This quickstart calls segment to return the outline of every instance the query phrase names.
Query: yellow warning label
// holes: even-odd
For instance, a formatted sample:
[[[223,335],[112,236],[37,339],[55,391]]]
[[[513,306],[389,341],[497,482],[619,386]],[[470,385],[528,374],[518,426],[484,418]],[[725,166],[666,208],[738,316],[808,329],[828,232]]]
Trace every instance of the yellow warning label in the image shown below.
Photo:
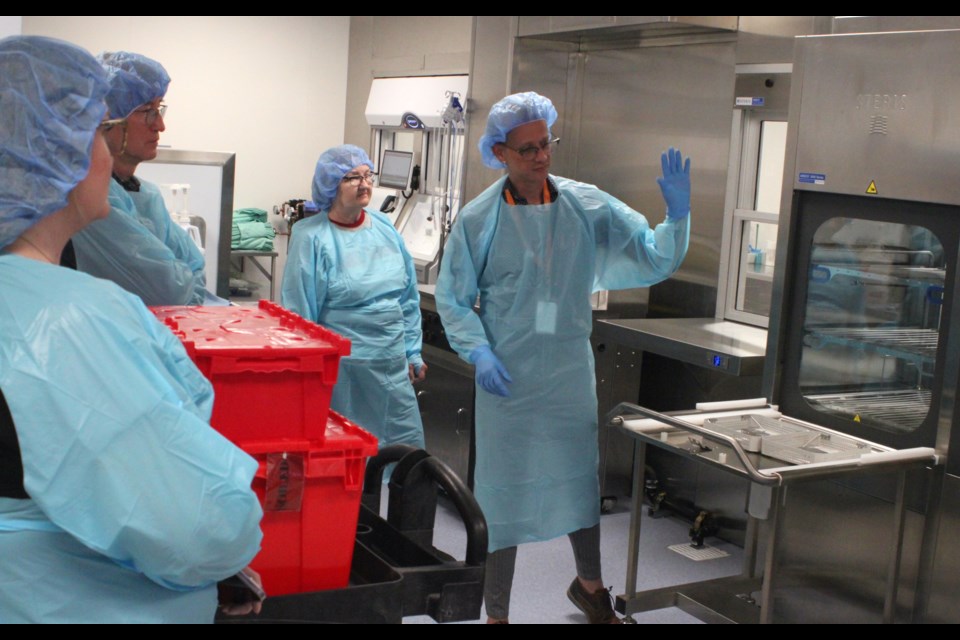
[[[878,191],[876,187],[875,181],[871,180],[866,190],[867,195],[868,194],[872,194],[874,195],[878,193]]]

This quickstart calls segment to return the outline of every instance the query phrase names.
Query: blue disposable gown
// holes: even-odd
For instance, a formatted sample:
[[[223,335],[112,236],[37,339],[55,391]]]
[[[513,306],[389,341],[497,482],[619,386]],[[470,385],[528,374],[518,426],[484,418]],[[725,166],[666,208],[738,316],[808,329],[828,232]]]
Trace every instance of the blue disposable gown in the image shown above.
[[[247,566],[259,549],[261,508],[250,484],[258,464],[218,434],[208,424],[213,399],[212,388],[192,364],[178,339],[152,316],[139,300],[115,286],[87,275],[11,255],[0,255],[0,385],[11,411],[21,451],[27,500],[0,498],[0,622],[212,622],[217,606],[216,582]]]
[[[648,286],[666,278],[678,268],[686,253],[689,234],[688,217],[680,221],[667,220],[652,230],[643,216],[594,186],[554,177],[559,193],[554,204],[513,206],[503,202],[504,177],[461,210],[446,245],[436,292],[437,306],[449,341],[464,360],[478,346],[489,344],[512,377],[508,398],[496,396],[477,388],[475,493],[489,524],[489,551],[554,537],[599,523],[597,404],[593,356],[589,340],[592,327],[591,292]],[[480,315],[472,310],[480,293]]]
[[[168,305],[203,305],[206,293],[205,259],[199,249],[183,228],[174,222],[167,210],[159,187],[142,179],[140,192],[127,192],[116,180],[111,180],[109,195],[111,211],[107,218],[92,223],[73,237],[78,269],[97,277],[110,280],[138,296],[147,306]]]
[[[376,212],[366,211],[363,225],[352,229],[340,227],[330,222],[324,213],[300,221],[294,226],[282,286],[282,302],[285,307],[351,340],[351,356],[341,359],[338,380],[333,390],[331,408],[376,435],[382,445],[404,443],[417,447],[424,447],[423,429],[416,397],[408,376],[408,365],[421,366],[422,333],[415,267],[400,235],[386,217]]]

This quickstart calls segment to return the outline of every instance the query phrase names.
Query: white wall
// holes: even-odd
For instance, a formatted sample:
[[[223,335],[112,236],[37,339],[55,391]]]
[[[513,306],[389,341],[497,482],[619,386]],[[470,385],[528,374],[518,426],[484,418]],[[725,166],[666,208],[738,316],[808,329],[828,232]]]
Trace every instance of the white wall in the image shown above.
[[[95,54],[105,50],[126,50],[141,53],[161,62],[173,78],[165,100],[170,106],[161,143],[177,149],[236,152],[235,208],[258,207],[271,211],[273,206],[292,198],[309,198],[314,165],[321,151],[343,141],[350,25],[349,16],[23,16],[23,33],[57,37],[81,45]]]
[[[0,16],[0,38],[12,35],[18,35],[21,33],[22,23],[22,16]]]

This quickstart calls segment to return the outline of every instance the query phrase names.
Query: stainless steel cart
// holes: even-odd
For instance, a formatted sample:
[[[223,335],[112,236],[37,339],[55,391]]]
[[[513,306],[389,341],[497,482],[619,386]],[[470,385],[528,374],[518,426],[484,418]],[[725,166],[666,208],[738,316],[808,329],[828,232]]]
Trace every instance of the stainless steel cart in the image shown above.
[[[773,622],[774,596],[781,576],[780,543],[789,487],[801,482],[862,475],[895,474],[898,488],[890,515],[891,537],[898,542],[888,550],[883,617],[886,622],[894,621],[898,591],[906,506],[904,487],[908,470],[937,464],[938,458],[933,448],[923,447],[897,450],[787,417],[769,405],[729,411],[668,416],[631,404],[622,404],[612,414],[611,422],[635,440],[634,484],[625,593],[616,598],[616,608],[622,615],[675,606],[707,622]],[[748,526],[742,574],[736,576],[637,592],[643,494],[643,471],[649,445],[750,480]],[[808,455],[811,461],[792,463],[782,460],[804,452],[804,446],[795,445],[785,453],[769,447],[781,460],[770,456],[767,448],[748,453],[738,437],[711,427],[711,420],[719,425],[723,419],[758,416],[797,426],[812,437],[839,442],[851,443],[852,452],[821,449]],[[848,456],[820,461],[815,457]],[[789,438],[794,436],[774,435],[770,440]],[[762,571],[757,570],[762,557]]]

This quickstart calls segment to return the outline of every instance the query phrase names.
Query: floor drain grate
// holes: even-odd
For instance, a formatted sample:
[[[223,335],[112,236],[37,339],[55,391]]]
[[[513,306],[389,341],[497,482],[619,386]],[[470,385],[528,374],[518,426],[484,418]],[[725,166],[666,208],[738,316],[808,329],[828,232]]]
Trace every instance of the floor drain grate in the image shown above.
[[[688,543],[669,546],[668,549],[695,561],[700,561],[717,559],[730,556],[730,554],[722,550],[705,545],[700,548],[694,547]]]

